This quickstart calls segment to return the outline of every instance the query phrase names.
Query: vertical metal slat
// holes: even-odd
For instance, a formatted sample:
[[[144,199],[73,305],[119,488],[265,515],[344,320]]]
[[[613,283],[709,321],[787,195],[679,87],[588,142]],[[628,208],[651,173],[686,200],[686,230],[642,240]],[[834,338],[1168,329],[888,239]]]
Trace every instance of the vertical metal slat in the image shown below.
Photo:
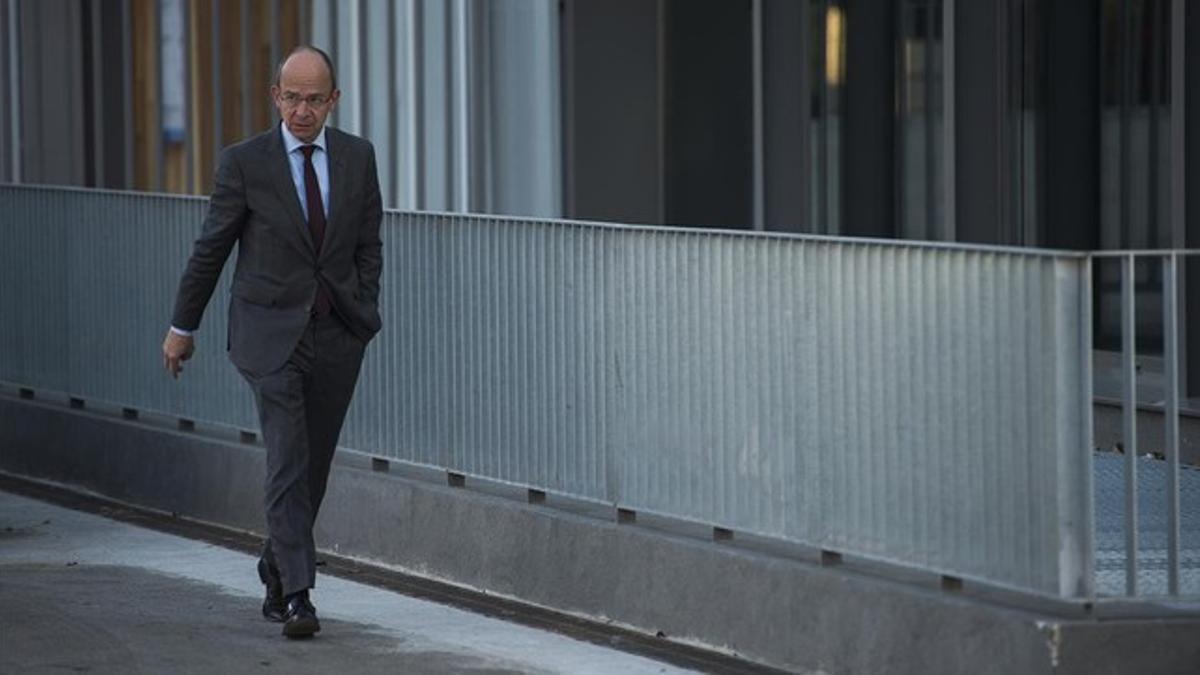
[[[1136,370],[1135,359],[1136,353],[1135,334],[1134,257],[1130,255],[1121,258],[1121,297],[1122,351],[1121,370],[1123,378],[1122,396],[1124,449],[1126,460],[1126,493],[1125,516],[1126,550],[1126,593],[1131,596],[1137,594],[1137,550],[1138,546],[1137,483],[1136,388]]]
[[[1172,254],[1163,257],[1162,281],[1163,285],[1164,340],[1165,438],[1165,452],[1167,480],[1166,492],[1167,506],[1167,590],[1170,595],[1179,595],[1180,549],[1179,446],[1179,364],[1177,283],[1178,255]]]
[[[1081,337],[1078,356],[1080,360],[1080,383],[1079,400],[1081,407],[1080,437],[1083,443],[1079,450],[1083,455],[1083,471],[1078,478],[1082,483],[1082,493],[1085,499],[1085,520],[1083,530],[1086,540],[1082,546],[1086,556],[1083,572],[1083,596],[1094,601],[1097,586],[1096,571],[1095,476],[1094,410],[1093,403],[1094,380],[1093,365],[1093,261],[1089,258],[1082,262],[1082,269],[1079,308],[1080,315]]]

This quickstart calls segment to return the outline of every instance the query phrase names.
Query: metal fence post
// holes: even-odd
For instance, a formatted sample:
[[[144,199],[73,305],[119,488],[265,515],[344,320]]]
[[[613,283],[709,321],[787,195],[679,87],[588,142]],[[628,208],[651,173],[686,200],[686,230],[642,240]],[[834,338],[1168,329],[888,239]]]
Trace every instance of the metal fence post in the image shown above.
[[[1131,596],[1137,594],[1137,561],[1138,539],[1137,496],[1136,370],[1136,352],[1134,255],[1121,256],[1121,301],[1122,347],[1121,371],[1123,378],[1122,394],[1124,451],[1126,460],[1126,495],[1125,518],[1126,550],[1126,593]]]
[[[1162,284],[1163,288],[1164,339],[1165,439],[1164,455],[1166,460],[1167,538],[1167,590],[1170,595],[1179,595],[1180,554],[1179,445],[1179,385],[1178,381],[1179,361],[1177,281],[1178,257],[1175,253],[1163,256]]]

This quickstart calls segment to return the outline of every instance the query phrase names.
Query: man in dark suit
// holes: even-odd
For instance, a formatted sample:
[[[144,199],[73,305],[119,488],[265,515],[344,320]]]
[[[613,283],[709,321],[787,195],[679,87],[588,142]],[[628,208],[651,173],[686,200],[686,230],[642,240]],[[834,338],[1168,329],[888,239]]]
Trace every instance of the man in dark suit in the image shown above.
[[[266,588],[263,615],[282,623],[286,637],[307,637],[320,629],[308,592],[315,584],[315,550],[312,528],[323,497],[334,450],[357,379],[365,346],[381,326],[377,309],[381,263],[381,202],[373,146],[367,141],[324,125],[339,96],[333,64],[323,51],[300,46],[280,62],[271,94],[281,118],[281,125],[226,149],[221,155],[208,213],[179,287],[171,325],[163,345],[164,366],[176,377],[194,350],[192,334],[197,328],[221,271],[235,243],[239,246],[229,305],[228,354],[255,394],[266,453],[265,505],[268,534],[257,569]]]

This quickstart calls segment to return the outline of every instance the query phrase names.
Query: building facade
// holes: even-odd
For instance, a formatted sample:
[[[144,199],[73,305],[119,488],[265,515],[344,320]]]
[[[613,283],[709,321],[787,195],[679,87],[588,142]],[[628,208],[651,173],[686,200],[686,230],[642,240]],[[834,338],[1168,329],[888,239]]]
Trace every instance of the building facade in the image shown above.
[[[1189,0],[345,0],[0,0],[0,84],[9,104],[0,108],[0,181],[206,194],[219,148],[273,124],[268,88],[278,57],[296,43],[312,42],[333,54],[343,95],[332,122],[375,142],[385,203],[394,208],[1076,249],[1200,248],[1200,38],[1200,2]],[[1097,328],[1101,341],[1118,347],[1115,264],[1097,268]],[[1160,310],[1150,309],[1139,318],[1143,352],[1161,348]],[[1148,309],[1161,289],[1158,270],[1148,263],[1138,270],[1138,294]],[[1185,304],[1200,304],[1199,271],[1185,281]],[[1199,309],[1187,312],[1183,331],[1200,336]],[[1200,363],[1188,369],[1192,391],[1200,390]]]

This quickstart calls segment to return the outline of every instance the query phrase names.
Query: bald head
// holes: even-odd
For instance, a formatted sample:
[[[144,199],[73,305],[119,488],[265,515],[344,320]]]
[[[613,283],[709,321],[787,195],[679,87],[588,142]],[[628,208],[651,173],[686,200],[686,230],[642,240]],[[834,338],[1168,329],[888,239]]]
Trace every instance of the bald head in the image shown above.
[[[294,48],[278,62],[272,85],[279,86],[285,67],[295,56],[306,55],[318,57],[326,70],[329,78],[329,86],[331,90],[337,88],[335,68],[331,59],[327,53],[319,48],[307,45],[301,45]],[[304,58],[307,63],[312,58]]]

